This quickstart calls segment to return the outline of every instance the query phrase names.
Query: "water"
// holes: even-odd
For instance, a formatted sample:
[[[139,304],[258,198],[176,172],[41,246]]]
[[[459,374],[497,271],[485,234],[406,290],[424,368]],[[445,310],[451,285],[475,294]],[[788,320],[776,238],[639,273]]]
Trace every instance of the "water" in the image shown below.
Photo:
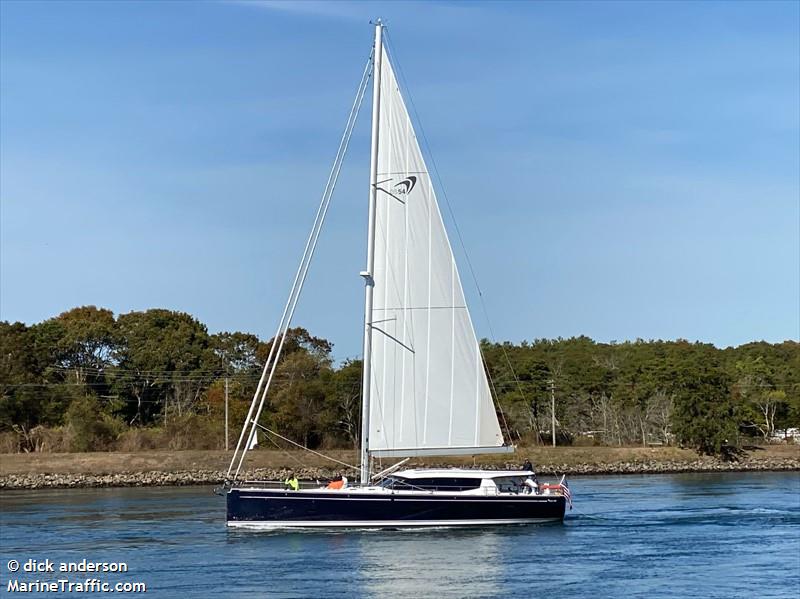
[[[598,598],[605,597],[800,598],[800,475],[796,473],[747,473],[573,478],[571,484],[577,505],[563,524],[472,530],[460,530],[267,533],[227,529],[224,524],[224,501],[207,487],[0,492],[2,554],[0,581],[5,596],[8,582],[7,561],[34,558],[61,561],[126,561],[128,574],[16,574],[18,581],[97,578],[106,582],[139,581],[147,584],[147,597],[207,597],[222,592],[228,597],[517,597]]]

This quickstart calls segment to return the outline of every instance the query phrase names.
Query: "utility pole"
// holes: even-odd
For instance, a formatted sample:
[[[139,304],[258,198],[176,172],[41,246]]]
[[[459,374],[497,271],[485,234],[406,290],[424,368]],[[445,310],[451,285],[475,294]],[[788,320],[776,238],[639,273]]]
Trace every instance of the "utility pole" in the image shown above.
[[[229,380],[226,372],[224,392],[225,404],[225,450],[228,451],[229,449],[229,426],[228,422],[229,408]]]
[[[226,359],[226,355],[224,353],[221,357],[221,366],[225,374],[224,383],[224,404],[225,434],[225,451],[229,451],[229,372],[228,370],[229,364]]]
[[[556,448],[556,428],[555,405],[555,383],[552,379],[548,382],[550,383],[551,399],[551,420],[552,442],[552,446]]]

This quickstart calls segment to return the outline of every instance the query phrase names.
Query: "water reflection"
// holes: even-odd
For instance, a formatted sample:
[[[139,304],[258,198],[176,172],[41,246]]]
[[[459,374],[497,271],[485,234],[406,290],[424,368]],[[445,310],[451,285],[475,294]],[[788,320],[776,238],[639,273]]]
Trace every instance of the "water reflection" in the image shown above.
[[[491,597],[505,595],[506,583],[525,577],[526,573],[535,572],[542,553],[548,551],[547,547],[560,541],[569,532],[561,523],[548,525],[512,526],[493,528],[428,530],[385,532],[378,538],[365,536],[360,543],[360,555],[366,594],[377,597],[395,596],[400,597]],[[469,589],[467,596],[464,589]]]
[[[360,544],[360,560],[364,583],[365,595],[376,597],[438,597],[463,596],[464,589],[468,588],[471,596],[490,597],[498,594],[497,581],[503,578],[504,565],[502,560],[503,544],[510,542],[495,530],[486,529],[474,530],[451,530],[442,529],[434,531],[405,531],[387,532],[377,537],[373,535],[362,537]]]

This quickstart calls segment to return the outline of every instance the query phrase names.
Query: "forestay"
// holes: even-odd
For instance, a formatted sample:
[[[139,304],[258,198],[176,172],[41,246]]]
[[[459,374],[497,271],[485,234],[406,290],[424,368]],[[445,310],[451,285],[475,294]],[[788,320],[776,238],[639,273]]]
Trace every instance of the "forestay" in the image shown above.
[[[388,56],[384,54],[380,85],[380,99],[373,308],[372,315],[372,360],[369,453],[380,456],[441,455],[463,453],[485,453],[505,450],[477,340],[467,308],[459,275],[426,165],[424,161]]]

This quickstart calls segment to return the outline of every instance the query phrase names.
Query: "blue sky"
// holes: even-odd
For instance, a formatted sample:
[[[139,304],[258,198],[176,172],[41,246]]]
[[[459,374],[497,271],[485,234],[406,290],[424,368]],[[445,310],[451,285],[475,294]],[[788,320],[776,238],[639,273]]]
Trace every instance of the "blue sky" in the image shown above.
[[[120,312],[157,307],[188,311],[216,330],[246,330],[269,338],[277,323],[371,43],[370,17],[382,16],[473,263],[496,338],[514,340],[586,334],[601,341],[649,338],[702,340],[724,346],[762,339],[772,342],[800,338],[800,7],[798,2],[538,3],[94,2],[0,3],[0,318],[35,323],[77,305],[96,304]],[[333,341],[338,359],[360,353],[368,155],[368,111],[364,109],[295,322]],[[460,251],[456,248],[478,335],[489,336],[489,328]]]

